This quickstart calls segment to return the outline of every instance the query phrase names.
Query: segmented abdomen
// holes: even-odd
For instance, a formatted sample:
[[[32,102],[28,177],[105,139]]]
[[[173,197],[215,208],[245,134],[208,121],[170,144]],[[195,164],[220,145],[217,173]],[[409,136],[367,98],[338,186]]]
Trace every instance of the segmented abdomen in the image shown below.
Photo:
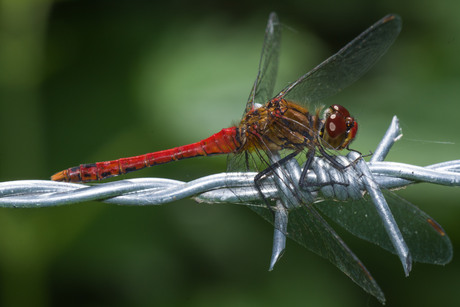
[[[203,156],[232,153],[238,150],[241,145],[239,139],[238,128],[237,127],[226,128],[208,138],[195,143],[133,157],[123,158],[117,160],[84,164],[64,170],[53,175],[51,179],[55,181],[78,182],[87,182],[100,180],[138,170],[148,167],[156,165],[198,156]]]

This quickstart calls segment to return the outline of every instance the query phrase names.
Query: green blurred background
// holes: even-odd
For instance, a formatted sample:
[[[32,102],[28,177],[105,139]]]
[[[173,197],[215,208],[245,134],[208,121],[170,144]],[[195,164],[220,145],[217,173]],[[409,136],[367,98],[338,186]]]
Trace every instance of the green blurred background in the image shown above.
[[[459,158],[460,44],[460,1],[323,1],[88,1],[0,0],[0,175],[2,181],[22,179],[46,179],[55,172],[74,165],[146,153],[199,140],[239,120],[256,73],[268,13],[276,10],[284,27],[278,89],[313,67],[388,12],[399,13],[403,19],[403,31],[391,50],[365,77],[345,91],[325,102],[345,104],[360,122],[360,133],[353,147],[363,152],[374,149],[395,114],[400,118],[405,137],[392,149],[388,160],[424,165]],[[198,205],[189,199],[160,207],[123,207],[94,202],[47,209],[0,209],[0,306],[94,305],[145,306],[157,305],[176,306],[379,306],[378,302],[363,291],[330,263],[289,241],[285,255],[273,272],[267,272],[271,249],[272,227],[246,208],[232,205]],[[452,306],[460,300],[460,262],[455,254],[452,263],[444,267],[416,264],[409,278],[405,278],[397,257],[345,234],[346,240],[368,267],[386,294],[388,306],[426,305]],[[460,243],[458,221],[460,214],[459,188],[419,185],[399,193],[437,219],[449,234],[456,251]],[[125,177],[162,177],[187,180],[226,170],[225,156],[183,161],[138,172]]]

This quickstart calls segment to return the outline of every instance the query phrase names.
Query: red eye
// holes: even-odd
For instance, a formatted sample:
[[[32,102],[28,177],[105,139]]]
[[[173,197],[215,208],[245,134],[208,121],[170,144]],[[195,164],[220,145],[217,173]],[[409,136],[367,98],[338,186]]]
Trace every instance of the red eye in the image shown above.
[[[346,117],[350,117],[350,114],[348,110],[344,107],[340,105],[332,105],[330,108],[336,113],[340,113],[344,118]]]
[[[347,109],[340,105],[332,105],[325,113],[326,118],[324,123],[323,130],[321,136],[328,144],[334,148],[338,149],[342,149],[347,147],[354,138],[356,136],[358,125],[354,118],[350,116],[350,114]]]
[[[345,120],[341,114],[339,113],[333,113],[326,119],[325,128],[328,134],[331,138],[335,138],[347,132],[347,128]]]

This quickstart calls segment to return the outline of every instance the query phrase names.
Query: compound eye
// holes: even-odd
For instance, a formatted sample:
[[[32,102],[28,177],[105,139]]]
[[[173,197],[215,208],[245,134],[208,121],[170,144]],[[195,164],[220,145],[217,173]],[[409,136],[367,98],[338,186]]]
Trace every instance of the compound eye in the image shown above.
[[[354,138],[357,132],[357,122],[350,115],[347,109],[342,106],[338,105],[332,105],[325,113],[325,120],[324,124],[322,137],[328,144],[337,149],[342,149],[348,146],[348,145]]]
[[[333,105],[329,108],[334,111],[333,112],[333,113],[337,113],[341,114],[344,118],[349,117],[350,117],[350,114],[348,110],[344,107],[340,105]]]
[[[326,119],[325,124],[325,128],[327,133],[330,137],[334,139],[345,133],[347,133],[347,125],[346,120],[342,113],[337,110],[338,105],[335,105],[330,108],[331,111]]]

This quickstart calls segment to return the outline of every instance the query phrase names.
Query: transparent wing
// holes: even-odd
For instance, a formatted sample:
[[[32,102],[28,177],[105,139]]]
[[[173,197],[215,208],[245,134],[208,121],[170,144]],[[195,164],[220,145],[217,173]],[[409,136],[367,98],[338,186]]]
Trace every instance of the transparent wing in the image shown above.
[[[393,43],[400,32],[402,24],[401,18],[396,15],[387,15],[363,32],[335,54],[304,75],[284,89],[278,96],[284,96],[286,99],[307,105],[333,95],[340,91],[357,80],[376,63]]]
[[[341,238],[313,206],[310,198],[306,197],[304,193],[298,189],[298,179],[295,178],[283,168],[280,169],[282,181],[277,184],[277,191],[287,191],[284,198],[287,202],[285,205],[288,211],[288,226],[285,235],[306,248],[329,260],[333,264],[348,276],[363,289],[377,298],[381,303],[385,301],[384,294],[374,279],[364,265],[345,243]],[[267,151],[256,149],[251,152],[244,152],[237,155],[229,156],[228,166],[230,171],[240,170],[261,172],[270,166],[270,159],[267,155]],[[273,212],[267,208],[267,201],[271,207],[274,201],[269,199],[265,199],[265,203],[262,199],[259,203],[252,203],[242,202],[250,207],[254,211],[276,227],[280,225],[274,225]],[[270,189],[272,183],[267,178],[260,183],[262,190],[266,189]],[[299,159],[303,160],[306,154],[301,152]],[[288,155],[289,151],[282,152],[282,157]],[[264,148],[264,144],[260,142],[258,148]],[[270,174],[276,176],[276,172],[270,172]],[[283,228],[279,230],[284,232]]]
[[[312,202],[304,196],[304,191],[298,189],[295,178],[282,168],[283,181],[278,184],[278,191],[288,191],[286,195],[288,215],[288,224],[287,231],[280,229],[285,235],[301,245],[327,259],[348,276],[363,289],[377,298],[382,303],[385,299],[383,293],[374,279],[364,265],[323,217],[327,217],[336,222],[352,234],[377,245],[395,254],[394,248],[373,203],[367,194],[360,199],[356,200],[339,201],[332,199]],[[407,244],[414,261],[440,265],[446,264],[451,261],[453,254],[451,241],[440,225],[430,216],[406,200],[387,190],[382,189],[383,193]],[[268,158],[265,153],[256,151],[249,156],[240,155],[236,158],[250,159],[248,163],[241,163],[252,166],[252,170],[261,171],[262,167],[267,167]],[[273,220],[273,212],[261,201],[260,203],[248,204],[250,208],[276,227]],[[262,186],[268,188],[269,184],[267,180]]]
[[[307,103],[329,96],[337,92],[357,79],[379,59],[393,42],[401,29],[401,20],[397,16],[389,15],[378,22],[355,39],[333,56],[305,75],[282,91],[279,96],[284,95],[290,100]],[[282,175],[277,187],[279,191],[285,191],[286,208],[289,212],[288,219],[288,227],[285,235],[305,247],[329,260],[366,291],[384,303],[384,296],[381,290],[366,268],[312,204],[311,198],[306,197],[305,192],[298,188],[298,179],[283,168],[278,168]],[[277,16],[273,12],[268,21],[258,74],[249,98],[245,113],[249,112],[255,107],[255,103],[264,104],[271,98],[276,78],[281,30]],[[252,144],[252,152],[246,151],[229,157],[228,166],[228,171],[252,171],[261,172],[271,167],[270,159],[267,154],[271,151],[265,141],[270,139],[260,135],[256,144]],[[258,203],[249,204],[251,209],[273,224],[273,214],[266,206],[274,201],[266,199]],[[272,187],[267,178],[259,182],[261,189]],[[273,133],[282,136],[285,129]],[[276,176],[277,172],[270,169],[269,174]]]
[[[381,302],[385,301],[384,294],[370,273],[359,259],[350,249],[336,232],[332,228],[310,204],[303,202],[302,206],[289,210],[288,221],[288,227],[286,235],[299,244],[327,259],[336,266],[362,288],[367,292],[374,296]],[[273,214],[267,208],[251,206],[250,208],[268,221],[273,224]]]
[[[414,261],[418,262],[442,265],[447,264],[452,259],[453,253],[451,242],[447,235],[440,225],[431,217],[421,210],[406,200],[387,190],[381,189],[408,246]],[[382,221],[368,196],[366,196],[358,201],[347,201],[343,202],[331,201],[325,201],[314,204],[316,208],[350,232],[358,237],[373,243],[395,254],[394,248],[383,226]]]
[[[259,66],[259,70],[248,100],[245,110],[245,114],[254,108],[254,103],[264,104],[273,97],[273,91],[275,84],[278,67],[281,35],[281,26],[276,13],[271,13],[266,28],[265,35]]]

